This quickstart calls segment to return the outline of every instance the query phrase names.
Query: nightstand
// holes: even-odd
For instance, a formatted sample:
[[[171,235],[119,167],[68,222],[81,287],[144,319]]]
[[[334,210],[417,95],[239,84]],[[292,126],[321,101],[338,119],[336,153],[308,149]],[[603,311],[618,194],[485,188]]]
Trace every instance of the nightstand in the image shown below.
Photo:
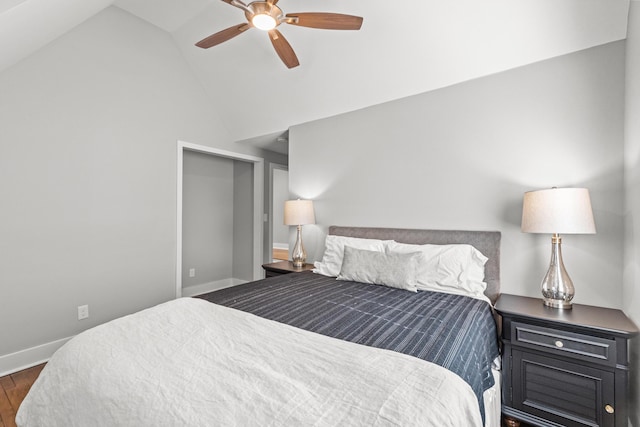
[[[517,420],[536,426],[593,426],[628,427],[629,340],[639,332],[637,327],[619,310],[576,304],[569,310],[559,310],[544,306],[541,299],[503,294],[498,299],[495,308],[502,318],[503,367],[502,376],[503,399],[502,412],[508,420],[508,425],[518,425]]]
[[[278,275],[293,273],[311,270],[315,267],[311,264],[306,264],[302,267],[294,267],[292,261],[282,261],[273,263],[263,264],[262,267],[265,271],[265,276],[269,277],[280,276]]]

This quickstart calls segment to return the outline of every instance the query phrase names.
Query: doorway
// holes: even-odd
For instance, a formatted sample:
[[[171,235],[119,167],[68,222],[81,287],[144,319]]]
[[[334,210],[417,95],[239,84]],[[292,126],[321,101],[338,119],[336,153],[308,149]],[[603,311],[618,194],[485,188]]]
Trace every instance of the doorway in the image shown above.
[[[177,149],[177,211],[176,232],[177,236],[176,261],[176,298],[183,296],[184,285],[189,284],[187,295],[207,292],[251,280],[262,279],[263,239],[263,185],[264,162],[262,158],[194,144],[178,140]],[[211,254],[224,254],[223,261],[231,272],[228,277],[221,280],[207,281],[194,286],[191,279],[198,277],[198,270],[190,265],[184,265],[185,254],[193,259],[193,254],[198,254],[191,243],[185,246],[185,220],[190,219],[197,221],[209,221],[206,215],[195,215],[189,214],[190,218],[185,218],[185,197],[193,206],[194,202],[216,213],[209,219],[215,222],[214,216],[219,216],[227,223],[205,227],[210,231],[214,229],[226,228],[233,236],[228,245],[222,238],[214,251],[212,244],[204,239],[197,244],[208,245]],[[200,197],[194,197],[191,189],[185,191],[184,184],[193,181],[191,176],[185,177],[185,158],[192,175],[201,175],[195,182],[209,182],[208,188],[216,191],[215,201],[210,194],[204,194]],[[232,180],[232,190],[215,190],[221,183],[215,183],[216,174]],[[245,280],[232,277],[240,271]],[[216,166],[215,174],[208,170],[212,165]],[[237,223],[244,217],[243,224]],[[190,235],[194,235],[192,231],[186,230]],[[198,208],[192,209],[197,213]],[[191,251],[186,254],[185,249]]]
[[[268,225],[269,229],[269,244],[270,258],[269,262],[275,262],[289,259],[288,253],[289,243],[289,226],[284,225],[284,202],[289,199],[288,167],[285,165],[271,163],[270,168],[269,202],[270,220]]]

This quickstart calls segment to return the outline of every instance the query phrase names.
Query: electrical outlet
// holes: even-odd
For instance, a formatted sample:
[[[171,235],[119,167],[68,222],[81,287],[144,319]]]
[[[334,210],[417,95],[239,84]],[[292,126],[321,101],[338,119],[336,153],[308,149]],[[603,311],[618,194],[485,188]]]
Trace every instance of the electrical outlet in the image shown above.
[[[78,320],[82,320],[88,318],[89,316],[89,309],[88,305],[77,306],[78,316]]]
[[[195,268],[190,268],[189,271],[189,277],[192,278],[196,276],[196,272]]]

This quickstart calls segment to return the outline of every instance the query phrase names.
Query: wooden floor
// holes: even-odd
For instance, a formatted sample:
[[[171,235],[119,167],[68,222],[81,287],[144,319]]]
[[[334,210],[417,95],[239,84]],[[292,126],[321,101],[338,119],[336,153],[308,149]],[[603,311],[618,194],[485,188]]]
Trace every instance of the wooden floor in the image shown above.
[[[15,416],[19,406],[36,379],[45,365],[41,364],[34,367],[5,376],[0,378],[0,427],[15,427]]]
[[[275,260],[288,260],[288,249],[285,249],[273,248],[272,254],[272,258]]]

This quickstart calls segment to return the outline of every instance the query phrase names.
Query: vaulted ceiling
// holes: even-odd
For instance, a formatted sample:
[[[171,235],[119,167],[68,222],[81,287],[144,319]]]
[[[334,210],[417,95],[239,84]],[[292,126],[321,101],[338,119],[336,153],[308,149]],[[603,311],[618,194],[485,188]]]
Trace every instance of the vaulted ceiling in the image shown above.
[[[364,22],[360,31],[321,30],[285,25],[278,27],[298,55],[301,66],[288,70],[277,56],[266,34],[254,28],[222,44],[206,50],[195,47],[194,43],[213,33],[246,21],[242,11],[219,0],[0,0],[0,72],[14,64],[108,6],[118,7],[168,32],[206,91],[232,135],[237,141],[274,139],[292,125],[331,116],[439,88],[572,52],[626,38],[629,0],[407,0],[403,2],[375,0],[282,0],[277,4],[286,12],[333,12],[363,16]]]

